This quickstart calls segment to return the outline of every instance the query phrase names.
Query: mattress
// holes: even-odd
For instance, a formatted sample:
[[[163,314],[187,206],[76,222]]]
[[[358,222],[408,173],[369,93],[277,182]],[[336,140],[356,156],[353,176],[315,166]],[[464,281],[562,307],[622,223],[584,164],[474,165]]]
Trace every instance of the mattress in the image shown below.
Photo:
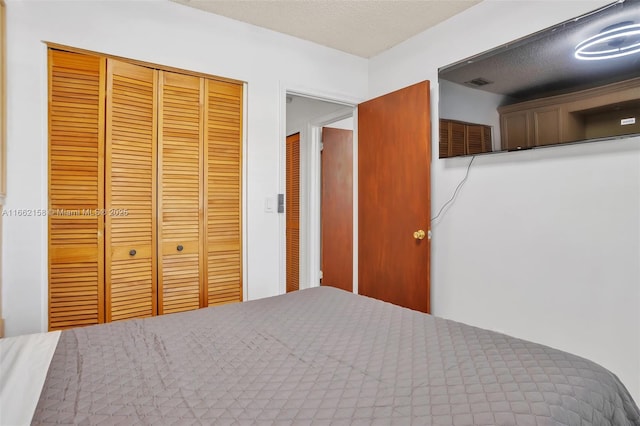
[[[161,425],[212,424],[219,425],[280,424],[348,424],[497,425],[640,425],[640,411],[621,382],[610,371],[581,357],[530,342],[421,313],[333,288],[320,287],[260,300],[138,320],[131,320],[63,331],[52,358],[33,419],[33,424],[138,424]]]

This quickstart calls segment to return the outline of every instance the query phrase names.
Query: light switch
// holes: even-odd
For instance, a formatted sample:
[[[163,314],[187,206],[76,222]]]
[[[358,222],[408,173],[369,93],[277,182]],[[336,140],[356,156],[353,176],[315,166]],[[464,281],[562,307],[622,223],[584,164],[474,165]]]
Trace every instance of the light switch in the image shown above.
[[[273,198],[271,197],[266,197],[265,200],[265,212],[272,213],[274,212],[274,207],[275,203]]]

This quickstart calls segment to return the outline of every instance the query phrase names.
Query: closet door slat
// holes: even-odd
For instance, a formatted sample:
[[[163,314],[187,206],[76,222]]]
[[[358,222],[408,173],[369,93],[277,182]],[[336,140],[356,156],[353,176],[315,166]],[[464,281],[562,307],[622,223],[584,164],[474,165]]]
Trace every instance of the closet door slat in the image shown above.
[[[159,225],[159,313],[163,314],[196,309],[203,306],[201,294],[203,283],[202,263],[204,258],[201,248],[202,244],[203,197],[202,184],[202,131],[203,88],[204,82],[202,78],[161,71],[159,93],[159,133],[158,137],[159,165],[158,205]]]
[[[106,321],[112,321],[133,318],[141,318],[156,315],[157,309],[156,246],[156,153],[157,123],[155,106],[157,94],[157,71],[108,58],[107,71],[106,183],[106,208],[103,213],[106,220]]]
[[[208,306],[243,301],[242,267],[242,224],[241,220],[242,198],[242,116],[243,88],[240,84],[210,80],[206,80],[205,123],[205,164],[206,220],[206,253],[207,259],[206,300]]]
[[[300,262],[299,228],[300,206],[300,134],[296,133],[287,137],[286,142],[286,208],[286,290],[288,292],[299,290]]]
[[[104,259],[102,254],[104,249],[104,217],[95,213],[104,209],[104,195],[102,182],[104,178],[104,142],[105,58],[50,49],[48,53],[49,83],[49,188],[48,219],[49,241],[49,330],[54,330],[100,323],[104,322]]]

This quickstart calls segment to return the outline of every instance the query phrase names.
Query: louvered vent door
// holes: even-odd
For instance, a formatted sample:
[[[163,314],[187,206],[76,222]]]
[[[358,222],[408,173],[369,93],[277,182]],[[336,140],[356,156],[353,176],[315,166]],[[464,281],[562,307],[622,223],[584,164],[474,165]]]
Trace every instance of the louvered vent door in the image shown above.
[[[205,160],[206,198],[207,202],[206,217],[206,240],[207,270],[206,298],[207,306],[242,301],[241,220],[242,108],[242,85],[238,84],[209,80],[206,82],[205,125]]]
[[[103,180],[104,176],[104,98],[105,59],[99,57],[58,51],[49,49],[49,188],[49,329],[53,330],[104,322],[104,241],[103,237],[104,217],[99,214],[104,208]]]
[[[148,68],[108,59],[107,91],[106,192],[106,208],[105,212],[107,248],[106,253],[106,299],[107,321],[135,318],[148,317],[156,314],[156,251],[155,231],[156,227],[155,212],[156,176],[156,116],[155,111],[157,71]]]
[[[490,126],[483,126],[483,152],[491,152],[493,149],[492,145],[491,128]]]
[[[485,144],[484,139],[484,126],[480,125],[467,125],[466,128],[467,133],[466,138],[466,145],[465,154],[476,154],[480,153],[485,152],[484,148]]]
[[[449,121],[440,119],[439,124],[439,158],[446,158],[450,156],[449,151]]]
[[[297,133],[286,138],[286,292],[295,291],[299,289],[299,226],[300,202],[300,135]]]
[[[449,122],[449,142],[450,156],[465,155],[466,135],[466,127],[464,124],[456,122]]]
[[[203,222],[202,154],[203,128],[202,112],[204,100],[204,79],[162,71],[160,73],[158,157],[159,177],[158,194],[159,234],[159,309],[161,314],[197,309],[201,306],[201,295],[204,275],[201,268],[204,258],[201,237]]]

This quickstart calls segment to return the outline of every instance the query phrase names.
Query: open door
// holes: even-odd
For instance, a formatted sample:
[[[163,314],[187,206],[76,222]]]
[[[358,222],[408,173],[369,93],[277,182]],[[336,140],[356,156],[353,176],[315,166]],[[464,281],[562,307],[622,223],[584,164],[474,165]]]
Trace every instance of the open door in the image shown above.
[[[430,89],[429,82],[425,81],[360,104],[358,108],[358,279],[359,293],[371,297],[423,312],[430,312],[430,243],[428,236],[430,225]]]
[[[321,255],[322,285],[337,287],[350,292],[353,290],[353,130],[324,127],[322,131],[321,176]]]

